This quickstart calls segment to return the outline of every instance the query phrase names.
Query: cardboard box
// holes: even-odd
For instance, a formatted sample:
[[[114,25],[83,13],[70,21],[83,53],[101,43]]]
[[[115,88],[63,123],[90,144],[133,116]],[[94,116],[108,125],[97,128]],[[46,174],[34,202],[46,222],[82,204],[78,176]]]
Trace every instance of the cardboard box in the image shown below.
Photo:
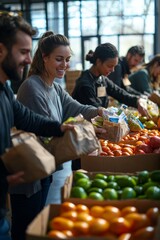
[[[76,198],[70,197],[71,193],[72,186],[74,185],[73,180],[74,172],[72,172],[72,174],[66,178],[65,184],[64,185],[61,189],[61,196],[62,202],[67,201],[72,202],[76,204],[80,203],[84,204],[88,203],[97,204],[98,200]],[[125,174],[121,172],[106,172],[102,171],[100,172],[85,172],[89,177],[90,179],[94,179],[94,176],[98,173],[102,173],[108,175],[123,175]],[[104,202],[104,204],[108,203],[108,202],[112,203],[117,202],[117,200],[108,200],[104,200],[99,202]],[[152,199],[151,203],[152,202],[154,202],[155,206],[160,207],[160,201],[153,201]],[[128,173],[128,171],[126,174],[130,176],[138,174],[136,172],[132,173]],[[136,201],[136,203],[140,201],[142,201],[142,199],[135,199],[131,199],[131,201],[133,200],[133,202]],[[149,202],[151,201],[145,198],[145,202]],[[118,200],[118,201],[123,202],[126,200]],[[127,198],[126,203],[128,200]],[[82,171],[84,171],[83,169]]]
[[[94,171],[99,171],[124,172],[122,173],[131,172],[129,173],[145,170],[151,171],[153,170],[160,169],[160,154],[154,154],[150,153],[152,154],[139,155],[125,156],[116,157],[98,156],[85,156],[81,157],[81,168],[85,170],[93,172]]]
[[[54,217],[58,216],[60,209],[60,205],[58,204],[51,204],[53,205],[49,205],[42,210],[32,222],[28,227],[26,231],[26,240],[47,240],[52,239],[46,236],[49,219],[50,220]],[[112,202],[108,201],[108,203],[101,202],[97,202],[98,205],[110,205],[119,207],[121,209],[126,206],[132,206],[130,205],[136,206],[140,213],[141,212],[145,212],[151,207],[156,206],[154,202],[155,201],[148,201],[146,202],[145,200],[137,201],[125,200],[127,201],[116,201]],[[100,239],[102,240],[107,238],[100,237],[102,238],[96,237],[87,237],[83,236],[85,237],[80,237],[76,238],[76,237],[71,238],[67,238],[65,239],[75,240],[79,239],[80,240],[95,240]],[[155,236],[153,240],[158,240],[160,235],[160,220],[159,218],[158,224],[156,228],[156,232]],[[88,202],[86,205],[89,207],[93,206],[93,202]],[[55,238],[51,238],[54,239],[56,240]]]
[[[79,76],[80,76],[81,72],[80,70],[67,70],[65,75],[66,85],[66,91],[70,94],[71,94],[75,86],[75,83]]]

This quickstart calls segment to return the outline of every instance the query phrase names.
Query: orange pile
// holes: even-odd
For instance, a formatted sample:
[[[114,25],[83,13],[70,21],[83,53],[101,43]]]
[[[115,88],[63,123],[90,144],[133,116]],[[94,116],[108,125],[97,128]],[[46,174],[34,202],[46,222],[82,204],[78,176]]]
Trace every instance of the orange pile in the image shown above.
[[[90,208],[83,204],[76,205],[70,202],[64,202],[61,206],[60,212],[59,216],[52,218],[49,222],[49,229],[47,236],[51,238],[56,237],[60,239],[63,239],[75,236],[92,236],[111,237],[120,240],[126,239],[131,240],[148,240],[152,239],[155,233],[155,227],[157,223],[159,214],[159,210],[157,207],[148,209],[146,213],[139,213],[136,207],[132,206],[128,206],[121,209],[111,205],[105,206],[101,206],[97,205]]]

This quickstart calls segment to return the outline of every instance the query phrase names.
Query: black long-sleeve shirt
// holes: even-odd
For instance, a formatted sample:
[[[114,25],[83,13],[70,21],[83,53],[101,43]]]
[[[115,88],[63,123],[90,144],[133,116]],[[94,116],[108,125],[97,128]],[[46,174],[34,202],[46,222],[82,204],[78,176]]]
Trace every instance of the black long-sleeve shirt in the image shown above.
[[[129,94],[128,92],[123,89],[119,87],[106,77],[104,76],[96,77],[91,74],[89,70],[84,70],[86,71],[83,71],[80,77],[76,80],[76,84],[72,94],[73,98],[83,104],[87,104],[92,105],[96,107],[105,107],[105,109],[108,105],[108,100],[109,102],[108,96],[110,96],[117,100],[121,103],[137,108],[137,104],[138,96]],[[106,88],[106,92],[105,96],[99,97],[98,94],[98,88],[100,87],[104,87]]]
[[[126,86],[124,85],[123,80],[125,78],[126,74],[127,76],[131,74],[131,71],[130,71],[128,63],[126,57],[120,57],[119,60],[118,64],[115,66],[114,71],[109,74],[108,77],[111,80],[117,85],[127,91],[128,93],[140,96],[141,94],[142,93],[138,91],[130,86],[131,85]]]
[[[15,99],[14,95],[8,84],[4,84],[0,83],[0,139],[0,156],[5,152],[5,149],[11,147],[10,130],[14,126],[18,129],[35,133],[37,135],[50,137],[53,136],[61,136],[62,134],[60,127],[60,123],[49,120],[40,115],[36,114],[32,111],[22,105],[19,101]],[[5,213],[6,199],[8,188],[6,177],[8,174],[0,158],[0,218],[4,217]]]

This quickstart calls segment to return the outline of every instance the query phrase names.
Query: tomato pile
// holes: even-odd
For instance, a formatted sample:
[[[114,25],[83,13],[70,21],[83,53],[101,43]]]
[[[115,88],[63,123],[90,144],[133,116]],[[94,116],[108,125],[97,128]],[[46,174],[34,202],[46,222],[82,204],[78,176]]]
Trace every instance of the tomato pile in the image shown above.
[[[135,206],[127,206],[120,209],[116,206],[108,205],[103,206],[101,205],[96,205],[89,207],[84,204],[75,204],[71,202],[63,202],[60,207],[60,211],[59,215],[53,218],[49,222],[49,229],[46,235],[51,238],[55,237],[61,239],[73,237],[84,236],[90,236],[107,237],[113,239],[117,239],[121,240],[125,239],[130,240],[149,240],[153,239],[155,232],[155,228],[157,224],[159,215],[160,213],[157,207],[150,208],[144,213],[140,213]]]
[[[99,154],[102,156],[108,156],[112,157],[117,156],[128,156],[137,154],[156,153],[160,153],[160,131],[158,130],[150,130],[144,129],[139,132],[131,132],[123,138],[121,142],[117,143],[113,143],[106,140],[104,140],[100,139],[100,143],[102,148],[102,152]],[[150,138],[152,141],[151,145],[150,143]]]

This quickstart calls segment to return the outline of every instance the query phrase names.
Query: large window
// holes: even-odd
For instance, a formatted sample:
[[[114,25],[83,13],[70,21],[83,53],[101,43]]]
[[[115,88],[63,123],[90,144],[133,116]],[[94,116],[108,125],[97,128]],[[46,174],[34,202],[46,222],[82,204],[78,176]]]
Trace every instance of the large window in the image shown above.
[[[71,64],[71,69],[78,69],[87,68],[88,66],[85,60],[85,56],[90,49],[94,50],[98,44],[106,42],[112,42],[118,49],[120,56],[125,55],[129,47],[139,44],[140,45],[144,45],[146,53],[146,63],[154,53],[155,45],[154,41],[155,37],[155,29],[157,29],[155,25],[156,10],[155,5],[157,0],[94,0],[45,0],[41,1],[35,0],[12,0],[13,4],[6,4],[6,0],[4,2],[6,6],[11,6],[13,10],[22,10],[24,14],[30,21],[33,26],[37,28],[38,32],[37,36],[33,40],[33,50],[40,35],[47,30],[51,30],[57,33],[65,34],[70,40],[71,46],[73,53]]]

